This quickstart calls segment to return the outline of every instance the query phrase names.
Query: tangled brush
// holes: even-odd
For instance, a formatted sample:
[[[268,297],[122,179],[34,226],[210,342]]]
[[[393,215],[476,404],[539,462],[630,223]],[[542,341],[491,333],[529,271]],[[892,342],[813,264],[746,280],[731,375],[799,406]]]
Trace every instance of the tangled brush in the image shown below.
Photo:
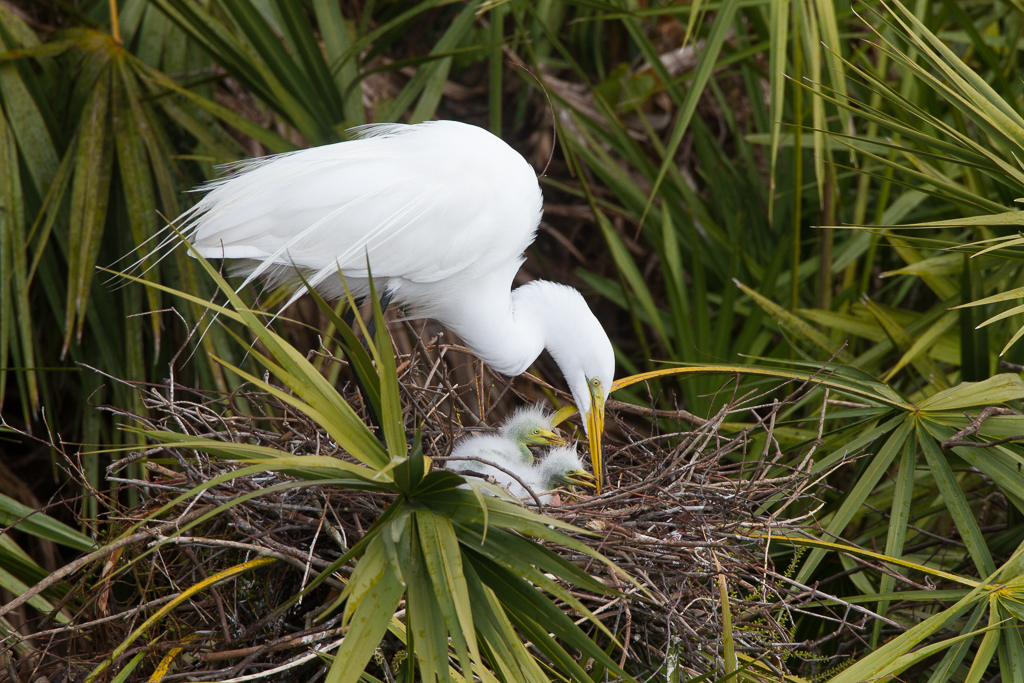
[[[70,566],[78,585],[62,606],[74,613],[67,625],[39,624],[31,637],[37,656],[20,660],[21,679],[82,680],[101,662],[161,681],[318,681],[330,670],[330,653],[344,637],[340,612],[319,618],[345,589],[353,563],[337,566],[388,508],[394,495],[322,484],[297,486],[295,477],[280,471],[255,472],[219,481],[242,465],[190,449],[161,444],[135,450],[108,466],[108,479],[115,487],[105,499],[112,538],[120,539]],[[809,384],[797,384],[732,398],[710,419],[610,400],[606,457],[610,484],[601,495],[569,495],[539,512],[576,527],[575,537],[609,558],[636,581],[633,585],[584,554],[557,547],[563,557],[615,590],[606,595],[572,593],[617,637],[617,664],[637,678],[731,671],[742,665],[752,675],[777,680],[794,654],[811,646],[793,641],[791,611],[822,608],[833,597],[793,581],[771,558],[767,541],[772,534],[795,534],[816,506],[810,491],[824,474],[810,475],[816,439],[784,457],[776,421],[783,412],[808,395]],[[513,405],[559,394],[540,380],[508,382],[439,338],[417,343],[396,359],[404,422],[438,469],[462,434],[492,428]],[[351,458],[314,420],[268,392],[246,384],[230,394],[194,390],[173,382],[137,386],[147,414],[133,415],[107,407],[122,420],[153,432],[172,432],[220,442],[253,444],[288,454]],[[368,674],[389,683],[399,680],[408,661],[407,644],[394,634],[406,616],[403,602],[394,616],[395,629],[378,644]],[[368,423],[372,419],[363,396],[351,382],[342,385],[341,395]],[[346,363],[323,352],[323,372]],[[200,489],[158,516],[151,514],[183,494]],[[559,606],[586,626],[583,616],[561,600]],[[562,425],[569,438],[583,432],[577,423]],[[846,622],[851,605],[839,605],[836,618]],[[138,494],[139,505],[127,507],[128,491]],[[596,628],[589,628],[594,640],[608,642]],[[579,662],[593,672],[596,661]]]

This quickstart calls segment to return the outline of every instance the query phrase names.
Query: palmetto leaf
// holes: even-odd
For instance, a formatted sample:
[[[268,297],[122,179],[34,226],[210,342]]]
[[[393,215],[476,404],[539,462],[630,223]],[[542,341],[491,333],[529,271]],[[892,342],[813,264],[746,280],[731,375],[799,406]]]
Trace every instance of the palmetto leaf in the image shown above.
[[[608,559],[561,531],[580,531],[511,503],[458,488],[465,480],[450,472],[432,472],[418,436],[408,454],[393,357],[379,304],[373,303],[378,335],[369,346],[379,387],[386,451],[322,375],[282,338],[264,325],[263,317],[250,310],[213,268],[200,257],[199,261],[228,299],[229,308],[202,301],[204,306],[232,323],[240,322],[271,351],[269,357],[250,349],[252,357],[293,393],[287,393],[245,371],[226,364],[234,373],[307,414],[363,465],[323,456],[297,456],[243,443],[228,443],[168,432],[145,431],[147,437],[182,448],[199,450],[220,459],[245,463],[245,467],[223,474],[170,502],[163,509],[220,482],[257,471],[278,471],[307,480],[276,485],[265,490],[319,483],[400,494],[388,511],[341,561],[359,558],[341,595],[320,617],[344,604],[343,621],[350,629],[334,656],[327,681],[354,681],[360,678],[403,596],[407,599],[406,639],[426,680],[450,680],[450,647],[464,676],[493,680],[489,666],[505,681],[542,681],[543,674],[515,631],[517,625],[526,637],[537,636],[538,623],[549,621],[559,639],[628,679],[614,661],[540,591],[562,600],[586,616],[610,640],[613,634],[559,581],[590,591],[609,593],[606,585],[529,537],[565,546],[594,558],[627,579]],[[558,641],[545,636],[541,647],[559,669],[579,683],[590,681],[579,665]],[[198,297],[178,293],[167,286],[130,277],[133,281],[201,303]]]
[[[47,539],[79,550],[87,551],[96,549],[96,543],[80,532],[71,528],[55,519],[19,503],[8,496],[0,493],[0,526],[6,527],[11,526],[25,533]]]
[[[885,474],[893,460],[911,436],[913,429],[913,421],[909,416],[894,430],[874,457],[866,470],[858,479],[854,487],[845,498],[840,506],[827,522],[824,538],[837,538],[843,532],[874,488]],[[822,548],[816,548],[809,555],[807,559],[802,565],[796,580],[801,583],[806,582],[826,553]]]
[[[35,367],[35,350],[31,334],[33,318],[28,297],[28,267],[26,261],[25,211],[15,138],[6,118],[0,113],[0,166],[3,170],[0,179],[0,207],[4,208],[0,216],[0,270],[0,307],[5,311],[17,311],[16,315],[0,315],[0,407],[4,402],[6,391],[10,353],[16,350],[15,358],[21,358],[26,367]],[[38,408],[39,396],[36,372],[25,372],[27,400],[24,406],[25,413]]]
[[[1024,381],[1016,374],[1000,374],[981,382],[971,383],[967,382],[938,393],[919,403],[920,410],[933,412],[942,411],[960,411],[965,408],[991,405],[1018,400],[1024,398]]]
[[[72,184],[68,247],[70,252],[69,285],[66,309],[64,349],[65,353],[73,335],[80,341],[85,320],[86,301],[103,233],[110,190],[113,146],[108,143],[109,130],[108,111],[112,75],[104,68],[81,116],[75,160],[74,180]]]
[[[848,683],[895,675],[922,658],[971,640],[978,635],[984,634],[982,641],[989,640],[975,655],[972,667],[980,674],[987,666],[989,658],[1002,637],[1002,631],[1016,631],[1007,628],[997,611],[990,608],[995,604],[994,593],[1001,589],[992,581],[997,577],[992,574],[952,606],[922,621],[830,679],[831,683]],[[925,640],[933,638],[943,629],[951,625],[972,609],[977,610],[969,623],[973,625],[959,636],[937,642],[926,648],[916,647]],[[1020,579],[1019,560],[1024,548],[1019,548],[1008,562],[997,572],[1000,580]],[[986,607],[990,609],[989,625],[985,629],[972,630]],[[1011,590],[1015,595],[1020,589],[1015,586]]]

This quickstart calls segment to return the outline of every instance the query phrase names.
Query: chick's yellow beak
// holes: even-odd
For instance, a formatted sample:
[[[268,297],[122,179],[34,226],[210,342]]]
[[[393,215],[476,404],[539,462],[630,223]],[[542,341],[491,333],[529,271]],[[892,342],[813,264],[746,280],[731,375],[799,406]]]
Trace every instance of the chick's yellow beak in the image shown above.
[[[588,383],[591,401],[590,408],[586,415],[587,432],[588,436],[594,477],[597,485],[597,491],[600,492],[604,481],[602,439],[605,419],[605,400],[603,388],[599,379],[593,378]]]
[[[596,488],[596,481],[593,475],[584,471],[575,471],[568,474],[566,478],[571,485],[589,488]]]
[[[534,438],[538,441],[538,445],[564,446],[568,443],[560,436],[552,431],[540,428]]]

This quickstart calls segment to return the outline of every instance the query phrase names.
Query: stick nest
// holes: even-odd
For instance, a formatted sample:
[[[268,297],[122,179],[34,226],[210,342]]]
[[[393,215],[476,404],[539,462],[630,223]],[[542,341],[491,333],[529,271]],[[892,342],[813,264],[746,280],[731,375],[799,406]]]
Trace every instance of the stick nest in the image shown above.
[[[112,538],[129,535],[81,564],[65,606],[73,618],[69,624],[43,623],[31,639],[37,654],[19,660],[21,680],[80,681],[150,617],[189,588],[243,562],[270,557],[278,561],[247,571],[196,593],[173,608],[116,657],[105,679],[143,653],[131,680],[143,680],[164,665],[163,681],[319,681],[330,666],[316,651],[341,639],[340,611],[322,623],[312,619],[342,588],[351,565],[298,600],[294,597],[326,567],[352,547],[390,503],[392,496],[314,485],[267,489],[294,480],[270,471],[219,483],[153,520],[145,518],[173,498],[239,466],[194,452],[163,446],[142,446],[107,469],[117,497],[105,497]],[[708,421],[681,411],[661,411],[609,402],[605,452],[609,484],[601,495],[562,496],[562,503],[542,511],[591,533],[578,535],[637,579],[643,590],[622,583],[599,564],[557,548],[568,558],[623,590],[619,597],[580,596],[625,646],[614,655],[639,678],[726,672],[726,639],[752,675],[776,680],[809,645],[793,642],[792,611],[821,607],[822,593],[794,582],[773,565],[764,537],[794,531],[794,510],[813,510],[811,465],[816,439],[784,457],[775,435],[775,418],[806,395],[809,386],[793,384],[761,394],[735,396]],[[422,429],[425,453],[439,466],[460,436],[492,427],[516,405],[560,394],[539,380],[509,382],[438,338],[418,343],[397,359],[406,426]],[[349,458],[311,419],[248,385],[230,394],[197,391],[173,382],[138,386],[146,415],[106,408],[143,427],[261,445],[293,453]],[[408,656],[402,643],[390,635],[379,646],[370,671],[382,681],[394,682]],[[340,365],[339,391],[370,423],[363,401],[344,363],[324,353],[324,370]],[[224,509],[174,539],[177,529],[220,506]],[[577,419],[561,426],[570,436],[583,436]],[[727,423],[740,417],[748,425],[740,431]]]

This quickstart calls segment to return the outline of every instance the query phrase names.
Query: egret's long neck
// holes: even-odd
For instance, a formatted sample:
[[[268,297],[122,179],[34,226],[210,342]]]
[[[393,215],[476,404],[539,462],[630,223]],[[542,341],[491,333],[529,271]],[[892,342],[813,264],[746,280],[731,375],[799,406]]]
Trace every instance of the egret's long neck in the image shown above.
[[[516,376],[527,370],[545,348],[545,306],[536,297],[519,295],[520,290],[510,292],[513,273],[495,273],[493,277],[477,280],[470,286],[448,293],[448,297],[427,313],[461,337],[465,344],[493,369],[509,376]]]

